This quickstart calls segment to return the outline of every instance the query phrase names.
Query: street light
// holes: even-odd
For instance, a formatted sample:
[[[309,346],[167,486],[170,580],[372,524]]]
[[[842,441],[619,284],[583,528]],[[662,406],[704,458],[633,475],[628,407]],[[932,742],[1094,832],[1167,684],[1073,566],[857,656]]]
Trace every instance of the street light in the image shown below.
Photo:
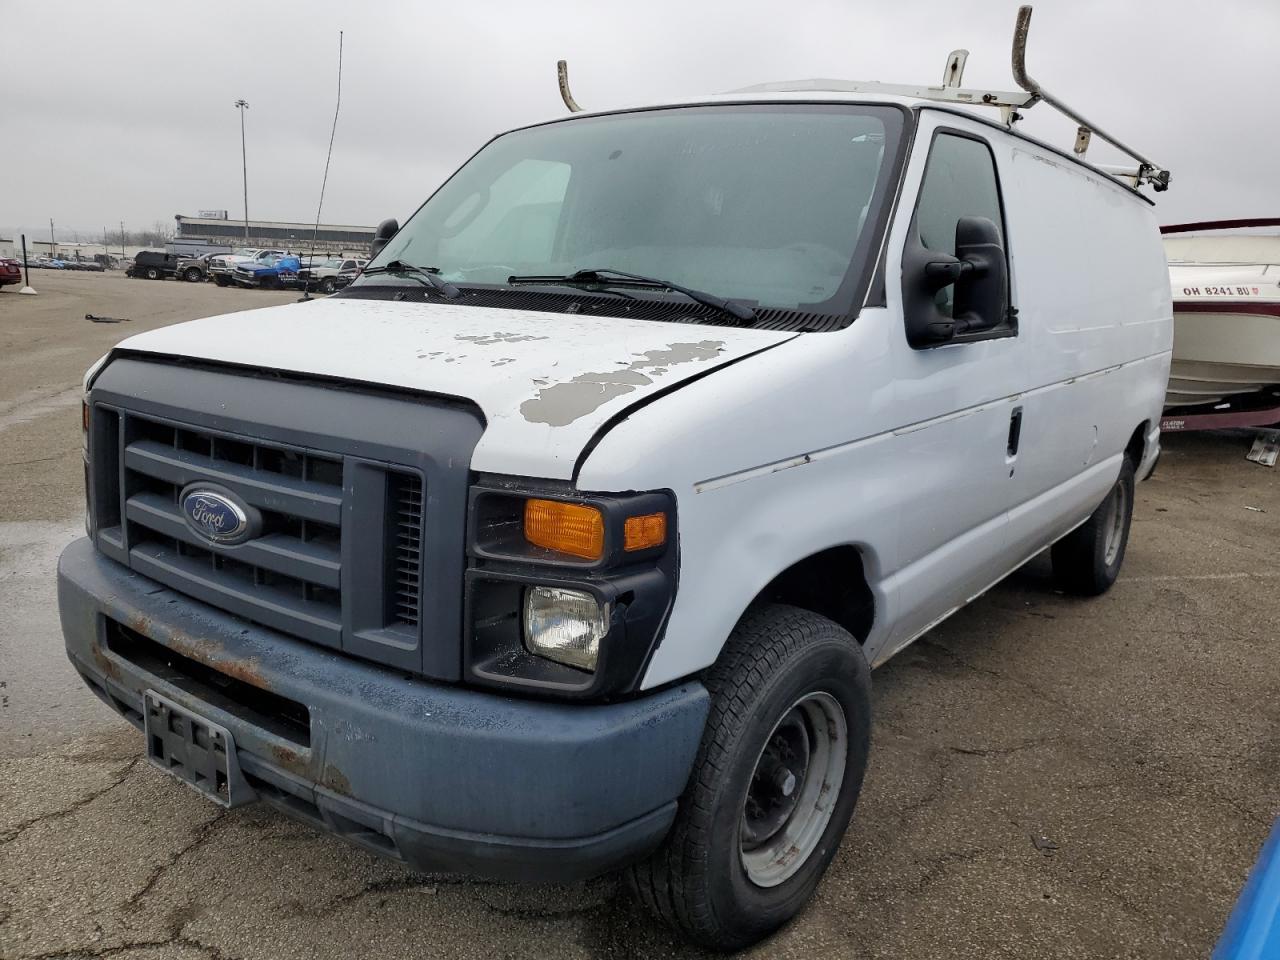
[[[247,205],[247,158],[245,148],[245,136],[244,113],[250,106],[246,100],[238,99],[234,104],[240,113],[242,140],[242,164],[244,183],[244,218],[245,240],[247,245],[249,238],[249,223]]]

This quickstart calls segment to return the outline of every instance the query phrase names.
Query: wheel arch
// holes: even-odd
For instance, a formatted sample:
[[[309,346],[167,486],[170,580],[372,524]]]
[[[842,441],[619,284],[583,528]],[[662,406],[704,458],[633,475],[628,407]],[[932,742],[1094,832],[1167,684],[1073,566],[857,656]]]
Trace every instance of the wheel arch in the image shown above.
[[[1150,420],[1144,420],[1135,428],[1128,441],[1125,448],[1125,454],[1132,462],[1136,468],[1144,462],[1150,427]]]
[[[871,633],[876,618],[876,600],[867,575],[867,568],[862,552],[855,545],[845,544],[826,548],[797,561],[774,577],[753,599],[748,609],[767,603],[783,603],[804,609],[828,618],[852,634],[860,644],[865,644]]]

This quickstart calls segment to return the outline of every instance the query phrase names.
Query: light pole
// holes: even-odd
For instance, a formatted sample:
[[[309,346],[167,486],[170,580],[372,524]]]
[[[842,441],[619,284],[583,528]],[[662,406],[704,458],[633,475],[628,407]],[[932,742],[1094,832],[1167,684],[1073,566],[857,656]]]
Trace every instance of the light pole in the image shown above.
[[[244,192],[244,217],[245,239],[247,245],[249,238],[249,224],[247,206],[247,157],[245,147],[245,136],[244,113],[250,106],[246,100],[239,99],[234,103],[240,113],[242,140],[242,161]]]

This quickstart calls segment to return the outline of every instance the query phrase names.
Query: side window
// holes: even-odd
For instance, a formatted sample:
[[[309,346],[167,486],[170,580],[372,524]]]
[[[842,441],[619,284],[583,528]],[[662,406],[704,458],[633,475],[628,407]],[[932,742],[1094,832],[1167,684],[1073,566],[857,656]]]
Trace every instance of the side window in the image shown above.
[[[1007,249],[997,177],[993,156],[987,144],[981,140],[955,134],[941,133],[935,138],[931,147],[915,213],[915,223],[918,240],[928,250],[956,256],[956,227],[960,218],[969,216],[984,217],[996,225],[1001,247]],[[940,314],[952,317],[956,287],[953,283],[937,291],[935,301]]]

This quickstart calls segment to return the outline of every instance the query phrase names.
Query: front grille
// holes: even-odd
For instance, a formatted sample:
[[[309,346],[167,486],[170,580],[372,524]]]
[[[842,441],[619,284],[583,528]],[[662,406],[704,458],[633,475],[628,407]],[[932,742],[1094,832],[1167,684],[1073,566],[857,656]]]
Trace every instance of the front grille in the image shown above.
[[[188,605],[169,599],[181,630],[199,638],[209,606],[254,625],[403,672],[451,682],[461,679],[463,571],[471,457],[485,427],[479,408],[461,401],[314,379],[295,374],[124,354],[113,359],[100,373],[89,391],[89,503],[94,543],[101,553],[161,585],[202,603]],[[217,544],[189,524],[178,498],[191,483],[223,488],[261,513],[265,526],[241,544]]]
[[[421,479],[417,475],[409,473],[396,473],[391,475],[391,506],[395,531],[394,577],[395,587],[394,600],[395,616],[399,622],[415,626],[419,624],[421,606],[423,491]]]
[[[123,461],[124,516],[127,522],[131,565],[150,576],[256,621],[318,643],[340,647],[342,617],[340,597],[341,563],[342,460],[309,451],[284,448],[129,415]],[[221,549],[189,528],[179,505],[181,490],[198,480],[226,486],[263,513],[263,534],[242,545]]]
[[[309,449],[272,443],[114,409],[94,407],[95,459],[100,477],[93,490],[101,547],[156,581],[253,622],[326,647],[349,648],[356,636],[366,645],[357,652],[370,657],[385,633],[399,650],[417,650],[421,615],[423,482],[419,473]],[[182,491],[195,482],[227,488],[262,513],[262,532],[243,544],[221,545],[209,540],[188,526],[181,505]],[[387,490],[387,532],[377,524],[352,524],[347,506],[363,489],[369,502],[383,503],[381,495],[368,496],[376,486]],[[361,556],[371,550],[388,559],[383,575],[369,574],[364,563],[346,571],[347,537],[360,541]],[[382,602],[369,604],[369,594],[382,595]]]

